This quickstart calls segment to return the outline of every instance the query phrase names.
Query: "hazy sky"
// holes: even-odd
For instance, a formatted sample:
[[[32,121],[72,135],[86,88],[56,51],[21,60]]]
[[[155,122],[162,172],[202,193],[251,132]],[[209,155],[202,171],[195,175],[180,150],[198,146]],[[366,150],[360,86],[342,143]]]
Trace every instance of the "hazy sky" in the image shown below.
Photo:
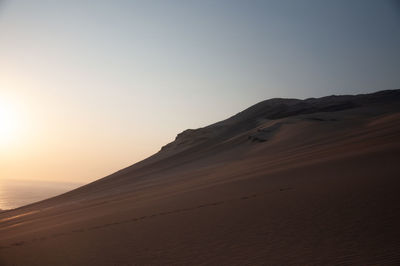
[[[86,182],[102,177],[155,153],[163,145],[173,140],[176,134],[187,128],[198,128],[228,117],[264,99],[275,97],[307,98],[335,94],[365,93],[379,90],[400,88],[400,1],[369,0],[301,1],[243,1],[182,1],[116,1],[48,0],[0,1],[0,113],[3,108],[3,126],[8,133],[0,134],[0,178],[39,179]]]

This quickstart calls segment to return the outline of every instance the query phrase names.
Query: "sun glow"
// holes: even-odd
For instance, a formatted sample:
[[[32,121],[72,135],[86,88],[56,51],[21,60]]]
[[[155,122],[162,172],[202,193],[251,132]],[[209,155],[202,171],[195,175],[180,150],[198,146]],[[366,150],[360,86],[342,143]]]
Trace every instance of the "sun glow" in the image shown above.
[[[22,121],[18,112],[14,106],[6,102],[0,101],[0,145],[3,146],[8,144],[16,140],[18,135],[20,134],[21,124]]]

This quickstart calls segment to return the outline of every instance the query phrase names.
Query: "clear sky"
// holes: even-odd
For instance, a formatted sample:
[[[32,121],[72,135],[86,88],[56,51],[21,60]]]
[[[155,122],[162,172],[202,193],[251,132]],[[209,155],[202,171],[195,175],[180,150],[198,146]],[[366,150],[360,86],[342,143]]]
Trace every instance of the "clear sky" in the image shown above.
[[[400,1],[364,0],[307,1],[303,0],[249,1],[219,0],[145,1],[24,0],[0,1],[0,178],[57,180],[61,181],[88,182],[104,176],[140,160],[158,151],[161,146],[173,140],[176,134],[187,128],[198,128],[228,117],[260,101],[275,97],[307,98],[335,94],[365,93],[379,90],[400,88]]]

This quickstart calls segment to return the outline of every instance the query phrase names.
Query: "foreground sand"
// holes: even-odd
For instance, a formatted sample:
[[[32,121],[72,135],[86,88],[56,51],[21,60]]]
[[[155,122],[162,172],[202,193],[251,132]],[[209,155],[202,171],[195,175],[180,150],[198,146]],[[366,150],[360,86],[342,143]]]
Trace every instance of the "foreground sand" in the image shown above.
[[[249,122],[247,117],[252,110],[198,131],[187,131],[153,157],[91,184],[55,198],[17,209],[0,213],[0,265],[199,265],[396,265],[400,264],[400,179],[400,111],[397,91],[377,103],[355,107],[294,114]],[[229,123],[228,130],[219,131]]]

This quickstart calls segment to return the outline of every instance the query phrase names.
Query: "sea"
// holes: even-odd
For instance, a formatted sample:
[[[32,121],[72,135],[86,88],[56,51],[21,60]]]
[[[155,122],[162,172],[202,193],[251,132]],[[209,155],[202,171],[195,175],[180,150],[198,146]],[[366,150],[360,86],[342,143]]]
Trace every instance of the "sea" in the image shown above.
[[[66,192],[76,188],[84,184],[78,183],[56,182],[42,181],[20,180],[5,180],[0,178],[0,210],[7,210],[17,208],[29,204],[43,200]]]

